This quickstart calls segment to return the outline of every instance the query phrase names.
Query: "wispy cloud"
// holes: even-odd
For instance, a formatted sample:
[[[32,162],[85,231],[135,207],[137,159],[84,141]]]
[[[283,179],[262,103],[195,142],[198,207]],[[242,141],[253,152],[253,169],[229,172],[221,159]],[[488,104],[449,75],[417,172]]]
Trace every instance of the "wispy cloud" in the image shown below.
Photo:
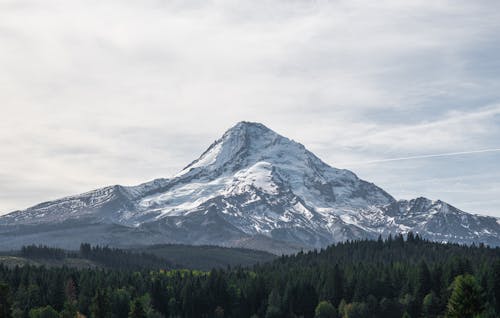
[[[405,157],[389,158],[374,160],[362,162],[350,162],[349,165],[359,165],[379,163],[410,160],[421,159],[435,158],[444,157],[457,156],[477,154],[492,152],[500,152],[500,148],[491,149],[473,150],[469,151],[455,152],[435,154],[431,154],[412,156]]]

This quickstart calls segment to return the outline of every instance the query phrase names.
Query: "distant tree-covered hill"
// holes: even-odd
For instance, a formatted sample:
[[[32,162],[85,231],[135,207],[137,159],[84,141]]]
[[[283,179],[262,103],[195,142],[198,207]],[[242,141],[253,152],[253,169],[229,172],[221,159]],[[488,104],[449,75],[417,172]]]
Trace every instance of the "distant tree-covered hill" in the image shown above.
[[[216,246],[164,245],[156,245],[126,250],[101,246],[92,246],[87,243],[82,243],[78,251],[68,251],[63,249],[39,245],[23,246],[20,251],[0,252],[0,263],[10,266],[21,266],[25,264],[51,266],[64,266],[82,268],[89,268],[96,267],[112,269],[170,269],[177,268],[197,270],[209,270],[213,268],[225,268],[229,266],[249,266],[274,260],[277,256],[266,252],[240,248],[228,248]]]
[[[228,266],[250,266],[259,263],[263,263],[271,261],[277,258],[277,256],[263,251],[239,248],[228,248],[216,246],[201,246],[185,245],[169,244],[167,245],[156,245],[140,248],[141,252],[154,255],[160,258],[165,259],[174,264],[179,264],[184,268],[204,270],[209,270],[213,268],[225,268]]]

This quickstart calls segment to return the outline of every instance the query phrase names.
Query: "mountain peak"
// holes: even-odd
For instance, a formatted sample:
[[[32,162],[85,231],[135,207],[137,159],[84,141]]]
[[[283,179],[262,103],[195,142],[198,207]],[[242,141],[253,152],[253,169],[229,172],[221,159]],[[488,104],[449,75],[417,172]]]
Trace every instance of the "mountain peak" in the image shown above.
[[[350,203],[354,205],[385,204],[395,200],[381,189],[362,180],[350,171],[337,169],[328,165],[299,143],[280,135],[262,124],[242,121],[226,131],[221,138],[216,141],[196,160],[178,174],[181,183],[192,182],[193,179],[215,180],[219,178],[232,178],[242,184],[255,186],[263,184],[259,180],[266,180],[266,184],[271,185],[269,189],[279,187],[310,202],[312,206],[316,206],[327,210],[332,208],[332,202],[336,202],[337,206]],[[318,192],[313,195],[311,189]]]
[[[261,123],[241,121],[226,131],[222,137],[214,142],[199,158],[183,169],[179,175],[184,175],[188,172],[203,169],[213,171],[219,171],[224,167],[231,171],[266,159],[271,160],[277,152],[282,156],[288,156],[300,153],[304,153],[304,146],[278,134]]]
[[[246,121],[241,121],[239,122],[231,128],[230,127],[229,131],[233,130],[246,129],[257,129],[265,131],[273,131],[262,123]]]
[[[274,242],[309,248],[318,248],[337,241],[376,237],[383,234],[413,231],[433,240],[463,242],[479,241],[500,246],[500,224],[497,219],[470,215],[440,201],[432,201],[422,197],[412,200],[395,201],[393,197],[375,185],[358,178],[354,173],[329,166],[299,143],[280,135],[262,124],[243,121],[230,128],[198,158],[173,178],[156,180],[134,187],[107,187],[83,194],[41,204],[26,210],[0,217],[0,248],[10,248],[28,243],[36,236],[37,242],[52,245],[61,244],[61,237],[68,237],[63,243],[76,247],[83,241],[105,244],[135,245],[173,242],[193,244],[220,244],[238,246],[243,241],[263,236]]]
[[[222,138],[216,142],[228,142],[228,139],[235,138],[247,143],[264,139],[274,139],[279,138],[288,139],[283,137],[264,125],[260,123],[255,122],[241,121],[226,131]]]

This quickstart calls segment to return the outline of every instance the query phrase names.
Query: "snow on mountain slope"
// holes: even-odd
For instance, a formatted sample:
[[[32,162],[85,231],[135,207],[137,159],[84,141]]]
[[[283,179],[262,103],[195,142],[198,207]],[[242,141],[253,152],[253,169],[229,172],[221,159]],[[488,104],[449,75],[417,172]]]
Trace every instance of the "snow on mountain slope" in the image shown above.
[[[0,235],[3,240],[0,246],[12,247],[19,239],[11,240],[12,234],[19,235],[14,228],[21,228],[57,245],[54,238],[59,230],[57,225],[95,227],[104,225],[113,227],[102,239],[105,243],[117,245],[135,245],[172,242],[192,244],[214,244],[230,246],[244,245],[275,251],[278,247],[284,250],[319,247],[341,240],[367,238],[412,230],[434,240],[471,243],[480,241],[500,246],[500,226],[497,219],[467,214],[440,201],[433,202],[423,198],[407,201],[398,201],[374,184],[361,180],[352,172],[331,167],[322,161],[300,144],[278,134],[261,124],[241,122],[229,130],[197,159],[171,179],[159,179],[134,187],[113,186],[38,205],[23,211],[17,211],[0,218]],[[45,229],[46,224],[51,225],[50,230],[35,231],[35,226]],[[71,239],[77,244],[84,238],[77,235]]]
[[[440,200],[434,201],[421,197],[409,201],[403,200],[393,203],[383,208],[384,213],[394,218],[395,222],[415,232],[421,233],[426,237],[433,240],[442,241],[450,241],[463,243],[482,242],[493,245],[499,245],[499,225],[498,218],[470,214],[462,211]]]
[[[88,192],[80,195],[72,196],[53,201],[45,202],[32,207],[26,210],[20,211],[16,211],[6,215],[1,218],[1,224],[21,224],[25,225],[49,222],[58,222],[73,218],[77,219],[95,216],[102,218],[105,215],[99,214],[106,205],[122,201],[125,209],[127,204],[127,199],[122,187],[118,186],[111,186]]]
[[[279,135],[260,124],[242,122],[231,129],[217,141],[198,159],[181,171],[172,181],[172,187],[166,195],[162,193],[144,198],[142,202],[145,207],[155,206],[160,207],[164,204],[189,201],[190,206],[193,201],[209,199],[214,196],[252,189],[253,188],[276,194],[277,189],[281,186],[282,190],[289,190],[315,207],[327,213],[335,207],[346,206],[361,206],[386,204],[395,201],[392,197],[376,186],[359,179],[350,171],[332,168],[308,151],[300,144]],[[168,206],[163,211],[168,216],[169,210]],[[183,210],[182,206],[174,211]]]

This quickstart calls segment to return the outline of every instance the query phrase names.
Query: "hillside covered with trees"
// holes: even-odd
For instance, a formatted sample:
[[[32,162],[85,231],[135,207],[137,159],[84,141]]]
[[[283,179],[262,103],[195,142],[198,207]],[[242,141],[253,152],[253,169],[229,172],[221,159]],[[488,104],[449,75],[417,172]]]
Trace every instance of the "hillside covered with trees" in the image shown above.
[[[87,243],[81,243],[79,251],[71,251],[40,245],[23,246],[20,251],[6,251],[0,252],[0,263],[12,267],[16,265],[41,265],[49,267],[62,266],[82,268],[100,268],[133,270],[138,269],[191,269],[208,271],[213,268],[225,268],[229,266],[251,266],[255,264],[275,260],[277,256],[267,252],[241,248],[231,248],[216,246],[166,244],[132,248],[128,250],[113,248],[106,246],[92,246]]]
[[[0,317],[75,317],[77,313],[90,317],[267,317],[336,317],[351,318],[362,317],[407,318],[432,317],[491,318],[500,316],[500,249],[482,246],[463,246],[428,242],[410,233],[405,239],[401,236],[375,241],[361,241],[340,243],[323,250],[282,257],[267,263],[246,268],[240,267],[199,271],[166,268],[162,269],[85,269],[35,266],[11,267],[0,265]]]

